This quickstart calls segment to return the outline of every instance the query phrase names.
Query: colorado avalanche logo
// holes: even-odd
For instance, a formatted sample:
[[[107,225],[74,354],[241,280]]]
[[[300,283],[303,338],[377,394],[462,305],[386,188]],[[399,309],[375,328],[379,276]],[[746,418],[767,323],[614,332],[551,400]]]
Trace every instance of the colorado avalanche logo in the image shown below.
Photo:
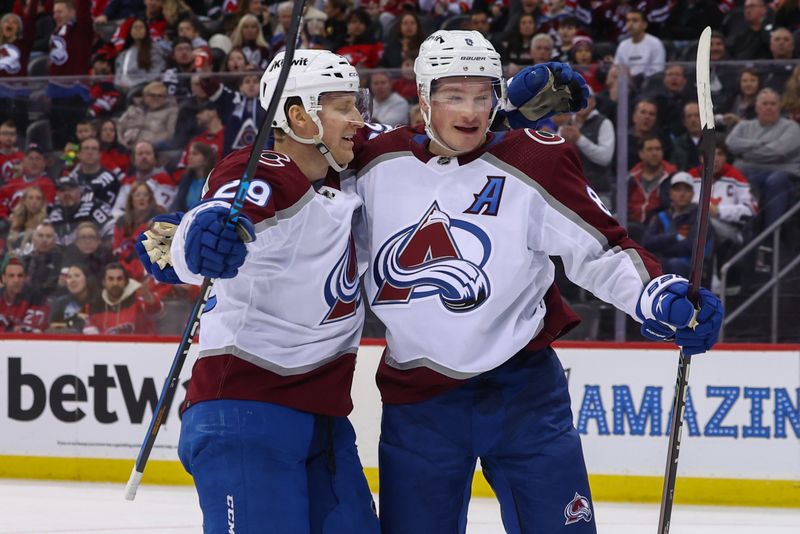
[[[581,520],[588,522],[591,522],[592,518],[592,511],[590,507],[589,500],[576,492],[572,501],[568,504],[564,510],[564,515],[566,519],[565,525],[573,524]]]
[[[490,282],[482,269],[488,260],[491,250],[491,243],[485,232],[475,225],[464,220],[452,219],[434,202],[417,224],[401,230],[381,246],[374,263],[373,274],[378,290],[372,305],[406,303],[413,299],[437,296],[446,309],[455,312],[467,312],[480,306],[490,296]]]
[[[347,247],[343,254],[327,277],[324,290],[325,300],[330,307],[328,313],[320,324],[326,324],[342,320],[354,316],[361,302],[360,290],[354,241],[351,236]]]

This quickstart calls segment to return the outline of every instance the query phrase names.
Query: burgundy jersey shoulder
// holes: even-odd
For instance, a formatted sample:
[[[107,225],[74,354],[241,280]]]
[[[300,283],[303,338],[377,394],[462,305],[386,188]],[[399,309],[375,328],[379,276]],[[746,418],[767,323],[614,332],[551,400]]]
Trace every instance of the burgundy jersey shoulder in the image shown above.
[[[373,125],[369,124],[359,130],[354,140],[355,144],[354,148],[355,158],[349,165],[348,169],[357,172],[378,157],[393,152],[410,151],[414,136],[422,134],[418,129],[407,126],[403,126],[392,129],[383,125]],[[376,127],[383,127],[383,130],[377,131]]]
[[[255,174],[251,181],[243,211],[254,224],[275,216],[277,212],[291,208],[303,199],[312,189],[311,183],[288,155],[265,149],[260,155]],[[210,173],[203,190],[203,200],[216,199],[231,202],[238,188],[241,178],[245,173],[251,150],[250,146],[230,153],[218,163]]]

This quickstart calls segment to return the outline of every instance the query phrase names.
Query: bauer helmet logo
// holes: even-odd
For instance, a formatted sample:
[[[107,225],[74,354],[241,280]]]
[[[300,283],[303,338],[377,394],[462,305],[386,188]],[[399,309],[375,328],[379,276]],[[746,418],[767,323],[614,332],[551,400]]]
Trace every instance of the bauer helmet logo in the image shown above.
[[[565,525],[569,525],[582,520],[590,523],[592,519],[592,511],[590,507],[589,500],[576,492],[573,499],[564,509],[564,515],[566,519]]]
[[[469,38],[465,38],[465,41],[468,46],[474,46],[474,42],[473,40]]]

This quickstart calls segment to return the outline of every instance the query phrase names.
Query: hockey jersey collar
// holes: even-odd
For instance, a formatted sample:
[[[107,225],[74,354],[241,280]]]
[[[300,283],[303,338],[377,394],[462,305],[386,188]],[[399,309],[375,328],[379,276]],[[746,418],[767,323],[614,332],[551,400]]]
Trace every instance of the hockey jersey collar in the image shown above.
[[[433,157],[438,157],[430,152],[428,147],[431,141],[427,134],[422,131],[422,127],[420,126],[415,129],[419,132],[412,136],[410,145],[411,150],[415,157],[427,164]],[[507,132],[489,132],[483,145],[469,153],[464,155],[458,156],[458,163],[462,166],[467,164],[477,159],[499,142],[501,142]]]

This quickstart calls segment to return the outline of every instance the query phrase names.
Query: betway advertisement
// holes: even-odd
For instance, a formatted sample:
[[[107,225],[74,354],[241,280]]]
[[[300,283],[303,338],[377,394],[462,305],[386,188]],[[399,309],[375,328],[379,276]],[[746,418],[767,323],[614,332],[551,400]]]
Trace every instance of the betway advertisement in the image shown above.
[[[0,340],[0,457],[16,456],[135,459],[178,343],[140,339],[117,342],[110,339],[10,339]],[[750,347],[745,350],[728,346],[693,359],[680,458],[680,476],[800,481],[800,347]],[[652,345],[565,344],[557,348],[569,380],[575,424],[581,434],[588,468],[592,474],[663,476],[678,356],[676,349],[653,349]],[[381,405],[373,376],[383,348],[379,342],[365,342],[359,353],[353,394],[356,407],[351,417],[358,434],[359,450],[365,467],[376,467]],[[151,459],[176,461],[180,422],[176,401],[160,432]],[[194,349],[184,368],[177,400],[183,397],[195,353]]]

